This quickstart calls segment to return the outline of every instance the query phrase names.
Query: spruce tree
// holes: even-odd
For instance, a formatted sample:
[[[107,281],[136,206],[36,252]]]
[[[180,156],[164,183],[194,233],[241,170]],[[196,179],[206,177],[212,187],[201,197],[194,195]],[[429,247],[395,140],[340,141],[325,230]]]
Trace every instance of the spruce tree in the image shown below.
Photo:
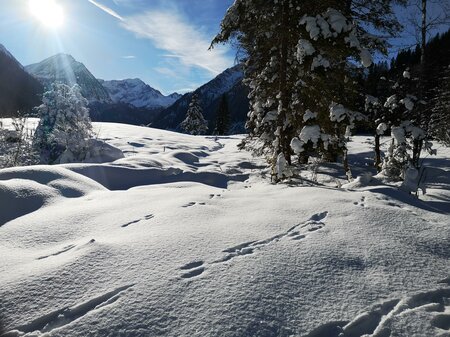
[[[228,133],[230,125],[230,115],[229,108],[227,100],[226,95],[222,95],[218,108],[216,116],[216,123],[214,131],[215,136],[216,135],[225,135]]]
[[[356,0],[352,1],[250,0],[236,0],[227,13],[221,24],[221,31],[212,42],[212,46],[235,39],[246,52],[244,72],[245,82],[249,88],[250,108],[247,125],[250,138],[257,138],[262,146],[255,151],[266,154],[276,181],[290,176],[293,157],[297,153],[300,162],[306,162],[309,155],[327,155],[334,158],[346,154],[346,132],[361,115],[354,112],[353,102],[357,94],[354,85],[355,68],[347,62],[349,58],[360,60],[364,66],[369,66],[372,62],[369,50],[376,49],[384,51],[384,44],[366,33],[365,27],[371,24],[376,28],[383,28],[387,31],[394,31],[396,26],[390,5],[391,1],[373,1]],[[375,10],[371,15],[367,15],[367,10]]]
[[[88,153],[89,149],[89,141],[93,136],[91,121],[89,115],[88,102],[82,95],[78,84],[71,87],[61,83],[53,83],[50,90],[43,94],[43,104],[37,108],[40,120],[35,133],[33,143],[34,148],[40,153],[40,159],[41,163],[50,164],[64,162],[82,161]]]
[[[194,93],[188,108],[185,119],[181,122],[180,126],[183,131],[192,135],[198,135],[205,134],[208,129],[208,123],[204,118],[202,113],[202,109],[199,103],[198,96]]]

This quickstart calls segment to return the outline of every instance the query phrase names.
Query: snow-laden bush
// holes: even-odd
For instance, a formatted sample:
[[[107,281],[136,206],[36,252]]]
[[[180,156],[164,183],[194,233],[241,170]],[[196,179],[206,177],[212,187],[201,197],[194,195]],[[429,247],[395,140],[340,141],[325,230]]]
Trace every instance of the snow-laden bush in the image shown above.
[[[61,83],[54,83],[49,91],[43,94],[43,104],[37,108],[40,117],[40,121],[35,133],[33,144],[34,148],[39,152],[40,158],[40,162],[45,164],[75,162],[84,160],[89,152],[89,141],[93,136],[91,121],[89,117],[88,101],[82,96],[78,85],[71,87]]]
[[[27,127],[26,118],[13,118],[10,125],[6,128],[1,121],[0,124],[0,168],[19,166],[28,166],[37,163],[38,157],[32,146],[33,131]]]

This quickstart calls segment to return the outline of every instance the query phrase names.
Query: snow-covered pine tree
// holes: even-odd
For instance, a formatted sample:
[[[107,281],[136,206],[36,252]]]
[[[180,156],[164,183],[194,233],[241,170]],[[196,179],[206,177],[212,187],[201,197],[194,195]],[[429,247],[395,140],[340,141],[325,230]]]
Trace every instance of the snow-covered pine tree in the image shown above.
[[[229,108],[227,100],[226,95],[222,95],[220,101],[217,112],[216,117],[216,122],[214,132],[215,135],[225,135],[228,133],[230,125],[230,115]]]
[[[89,141],[93,136],[91,121],[89,117],[89,110],[87,107],[88,102],[82,95],[78,84],[71,87],[61,83],[53,83],[50,90],[43,94],[43,104],[37,108],[40,120],[34,136],[33,146],[40,154],[40,159],[41,163],[56,163],[80,161],[84,159],[88,153],[89,147]]]
[[[387,109],[387,113],[384,117],[387,123],[381,123],[378,128],[386,130],[389,127],[391,131],[391,143],[383,162],[382,171],[384,175],[393,180],[403,181],[403,185],[411,192],[416,192],[419,187],[420,155],[422,150],[426,150],[431,154],[435,153],[426,131],[420,127],[421,118],[420,115],[420,106],[425,103],[409,93],[411,89],[412,77],[410,72],[407,68],[403,73],[401,78],[396,81],[393,87],[394,94],[387,98],[383,106]]]
[[[188,108],[185,119],[181,122],[180,126],[183,131],[192,135],[198,135],[205,134],[208,129],[208,122],[204,118],[202,113],[202,109],[199,103],[198,94],[194,93]]]
[[[395,30],[395,20],[392,16],[391,1],[384,0],[375,2],[363,0],[344,1],[258,0],[236,0],[228,10],[221,24],[221,31],[212,42],[212,46],[235,39],[246,52],[244,69],[245,81],[250,90],[250,109],[248,119],[249,138],[257,138],[261,146],[257,152],[266,154],[276,180],[290,176],[293,152],[299,155],[299,162],[306,162],[308,155],[320,155],[332,151],[345,154],[344,132],[339,131],[352,124],[357,115],[347,108],[337,117],[334,107],[348,104],[356,93],[353,87],[352,73],[357,68],[349,66],[348,59],[353,57],[361,60],[365,67],[372,63],[369,49],[383,49],[384,45],[381,40],[372,38],[364,29],[369,25],[387,30]],[[374,10],[373,16],[367,14],[367,10]]]

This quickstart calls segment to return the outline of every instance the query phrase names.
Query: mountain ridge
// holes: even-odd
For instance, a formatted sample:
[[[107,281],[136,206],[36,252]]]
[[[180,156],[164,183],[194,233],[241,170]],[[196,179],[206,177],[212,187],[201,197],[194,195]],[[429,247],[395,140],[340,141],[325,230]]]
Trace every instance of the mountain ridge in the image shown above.
[[[98,79],[109,94],[111,99],[114,103],[122,103],[129,104],[137,108],[147,108],[151,109],[158,108],[165,108],[173,104],[178,99],[182,96],[177,93],[173,93],[169,95],[165,96],[158,90],[152,87],[140,79],[138,78],[118,80],[104,80]]]
[[[6,47],[0,44],[0,117],[13,117],[31,111],[33,107],[39,105],[41,102],[41,96],[44,90],[43,86],[25,70],[22,64],[8,51]]]
[[[76,61],[74,57],[68,54],[60,53],[43,60],[40,62],[25,66],[26,71],[27,71],[42,83],[42,84],[47,90],[53,82],[60,82],[71,86],[75,84],[78,84],[84,97],[90,102],[96,102],[107,103],[112,102],[107,92],[100,83],[85,66],[83,63]]]

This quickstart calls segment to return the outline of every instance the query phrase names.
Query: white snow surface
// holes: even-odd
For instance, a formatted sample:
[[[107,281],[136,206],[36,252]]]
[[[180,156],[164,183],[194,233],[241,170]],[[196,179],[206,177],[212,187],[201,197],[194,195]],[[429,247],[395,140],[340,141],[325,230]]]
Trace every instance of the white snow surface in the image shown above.
[[[319,178],[320,186],[305,180],[296,183],[274,185],[260,173],[268,174],[261,160],[236,147],[243,136],[217,137],[190,136],[155,129],[109,123],[94,123],[102,139],[121,150],[126,157],[112,162],[25,167],[0,170],[0,318],[9,336],[253,336],[307,336],[311,337],[386,336],[431,337],[450,335],[450,296],[450,150],[440,145],[437,156],[425,159],[428,194],[416,198],[367,174],[374,139],[355,135],[349,145],[349,160],[354,172],[360,172],[358,182],[339,189]],[[342,179],[342,173],[329,182]]]

